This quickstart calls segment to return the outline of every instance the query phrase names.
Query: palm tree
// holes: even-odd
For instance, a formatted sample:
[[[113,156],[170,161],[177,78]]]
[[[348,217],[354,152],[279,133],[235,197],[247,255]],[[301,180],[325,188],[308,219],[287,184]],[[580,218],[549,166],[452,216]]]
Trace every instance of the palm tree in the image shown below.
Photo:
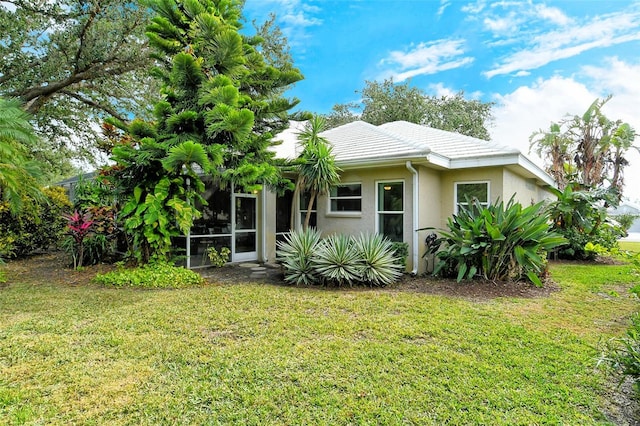
[[[298,138],[303,145],[303,151],[301,155],[301,163],[298,168],[298,179],[296,185],[296,192],[303,190],[310,191],[310,196],[303,228],[308,229],[312,208],[318,194],[323,194],[329,191],[330,187],[339,182],[339,173],[341,170],[335,164],[335,160],[332,152],[332,148],[326,140],[319,135],[326,127],[325,119],[319,116],[314,116],[309,121],[305,129],[299,134]],[[294,200],[297,198],[295,193]]]
[[[0,98],[0,200],[8,202],[11,212],[15,214],[22,210],[22,197],[30,197],[41,200],[42,195],[36,178],[39,174],[39,168],[34,161],[29,160],[26,147],[35,142],[37,138],[29,122],[29,115],[24,112],[17,101]]]

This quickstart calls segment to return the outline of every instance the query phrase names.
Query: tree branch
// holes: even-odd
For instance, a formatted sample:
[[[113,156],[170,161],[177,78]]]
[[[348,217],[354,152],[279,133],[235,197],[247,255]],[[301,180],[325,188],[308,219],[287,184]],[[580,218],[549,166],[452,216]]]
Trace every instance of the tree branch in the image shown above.
[[[95,109],[100,110],[109,114],[115,118],[123,122],[128,122],[128,119],[124,117],[114,109],[106,105],[100,104],[77,93],[71,91],[63,90],[59,93],[66,95],[79,101]]]

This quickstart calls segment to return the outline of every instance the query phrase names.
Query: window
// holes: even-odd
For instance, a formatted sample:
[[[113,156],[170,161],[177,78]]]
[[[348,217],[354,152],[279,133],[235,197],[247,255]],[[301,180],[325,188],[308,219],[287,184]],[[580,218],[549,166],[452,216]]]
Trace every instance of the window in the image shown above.
[[[361,212],[362,194],[360,183],[352,183],[348,184],[342,184],[331,187],[329,194],[329,199],[330,207],[329,211],[333,213],[338,212]]]
[[[378,232],[393,241],[402,242],[403,238],[404,196],[404,182],[400,181],[393,182],[377,182],[377,205],[378,227]]]
[[[300,198],[300,211],[301,219],[300,224],[304,224],[306,217],[309,202],[310,198],[310,193],[300,193],[299,200]],[[316,208],[317,202],[317,196],[311,208],[311,213],[310,218],[309,227],[317,227],[317,212]]]
[[[468,206],[470,202],[477,202],[480,206],[487,207],[489,204],[489,182],[464,182],[464,183],[455,183],[455,213],[457,214],[461,206]]]

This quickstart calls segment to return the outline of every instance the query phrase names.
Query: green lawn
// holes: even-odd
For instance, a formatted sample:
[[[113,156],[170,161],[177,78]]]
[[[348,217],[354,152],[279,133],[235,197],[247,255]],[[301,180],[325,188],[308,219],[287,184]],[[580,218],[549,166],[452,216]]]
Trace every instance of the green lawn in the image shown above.
[[[370,424],[603,424],[607,377],[595,367],[602,342],[625,331],[629,316],[639,305],[625,289],[636,279],[628,266],[554,264],[551,269],[562,290],[546,298],[475,301],[388,290],[334,290],[284,287],[260,284],[212,285],[189,290],[119,290],[90,286],[20,283],[0,289],[0,424]]]
[[[640,252],[640,242],[619,241],[618,243],[619,245],[622,250],[626,250],[637,253]]]

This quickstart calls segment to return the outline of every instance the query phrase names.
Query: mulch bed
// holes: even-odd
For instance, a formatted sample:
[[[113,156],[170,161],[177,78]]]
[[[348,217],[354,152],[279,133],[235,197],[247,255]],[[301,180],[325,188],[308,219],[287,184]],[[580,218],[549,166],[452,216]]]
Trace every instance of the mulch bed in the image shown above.
[[[539,288],[529,283],[521,282],[501,282],[481,280],[465,281],[458,283],[454,280],[440,279],[429,276],[413,276],[405,273],[397,283],[385,289],[389,291],[422,293],[482,301],[503,297],[512,298],[535,298],[546,297],[553,292],[560,289],[553,281],[547,281],[543,287]],[[71,269],[69,257],[63,252],[54,252],[34,255],[26,258],[7,262],[6,268],[8,281],[5,286],[18,279],[24,282],[36,284],[46,283],[50,284],[55,283],[66,285],[80,285],[89,284],[95,275],[115,269],[114,265],[94,265],[85,267],[79,271]],[[278,266],[266,265],[266,277],[251,278],[251,269],[234,264],[218,268],[209,268],[198,271],[211,283],[228,284],[253,281],[274,285],[286,285],[282,271]],[[368,291],[367,287],[342,288],[324,287],[329,291],[353,290]]]

